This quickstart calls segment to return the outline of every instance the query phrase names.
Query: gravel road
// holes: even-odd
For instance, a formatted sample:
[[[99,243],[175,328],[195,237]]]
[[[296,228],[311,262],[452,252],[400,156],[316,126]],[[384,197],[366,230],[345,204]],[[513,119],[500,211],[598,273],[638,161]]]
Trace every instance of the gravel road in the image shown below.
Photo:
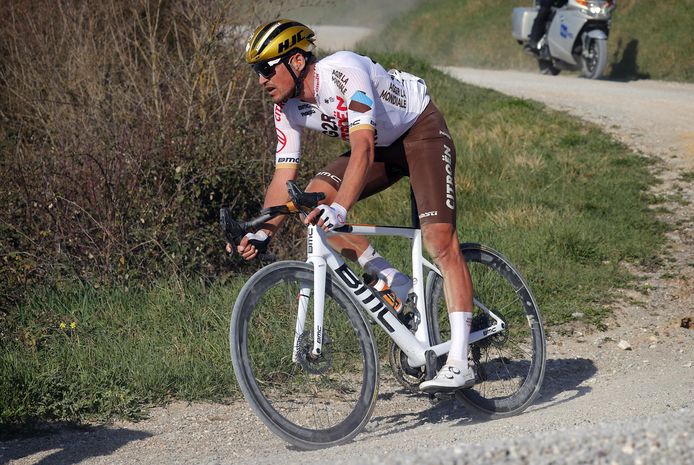
[[[538,74],[446,68],[454,77],[513,95],[540,100],[550,106],[596,123],[639,151],[659,159],[655,170],[663,182],[654,188],[656,194],[669,195],[664,218],[673,225],[666,264],[660,270],[637,270],[651,291],[647,295],[625,290],[606,332],[594,332],[577,324],[572,334],[548,334],[548,360],[546,378],[538,401],[525,412],[513,418],[488,421],[451,400],[435,402],[403,392],[386,373],[373,419],[352,443],[322,451],[300,452],[280,441],[261,424],[243,401],[231,405],[178,403],[153,410],[149,419],[138,423],[119,422],[80,429],[64,428],[45,435],[0,443],[0,464],[107,464],[116,463],[275,464],[467,464],[694,464],[694,330],[680,327],[681,319],[694,316],[694,200],[692,183],[680,177],[694,169],[694,85],[649,81],[625,82],[590,81],[565,76],[547,77]],[[619,341],[629,342],[630,350],[618,348]]]

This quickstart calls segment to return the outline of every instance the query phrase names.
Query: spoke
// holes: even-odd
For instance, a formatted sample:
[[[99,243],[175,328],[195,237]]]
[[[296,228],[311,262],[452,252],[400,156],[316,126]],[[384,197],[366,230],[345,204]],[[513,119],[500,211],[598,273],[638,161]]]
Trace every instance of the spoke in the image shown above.
[[[362,376],[350,377],[353,372],[361,372],[364,368],[364,363],[355,364],[353,359],[360,356],[360,350],[354,351],[356,334],[347,320],[346,314],[330,298],[325,301],[325,334],[331,336],[331,344],[324,343],[324,351],[334,350],[331,357],[314,363],[331,363],[330,371],[321,375],[310,374],[300,365],[296,364],[291,372],[263,367],[262,356],[251,360],[256,376],[257,385],[271,405],[285,417],[297,425],[312,429],[323,429],[341,423],[357,404],[360,385],[364,380]],[[271,338],[275,344],[274,351],[279,346],[287,346],[292,354],[295,321],[291,321],[296,315],[297,297],[300,287],[311,287],[306,283],[298,282],[279,283],[265,294],[266,302],[259,302],[256,315],[249,328],[249,340],[259,344]],[[307,312],[305,334],[312,338],[313,318],[312,301]],[[278,333],[278,326],[291,327],[292,331],[284,336]],[[281,314],[284,321],[279,325],[277,319]],[[312,346],[312,339],[305,341],[307,347]],[[281,365],[282,361],[277,358],[277,363]],[[323,357],[330,357],[325,351]],[[273,300],[272,295],[280,298]]]

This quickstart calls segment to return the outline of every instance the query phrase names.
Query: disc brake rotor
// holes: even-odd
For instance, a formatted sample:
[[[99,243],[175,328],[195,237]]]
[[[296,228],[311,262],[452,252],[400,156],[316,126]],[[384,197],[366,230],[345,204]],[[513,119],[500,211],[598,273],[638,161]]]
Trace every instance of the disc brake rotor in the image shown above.
[[[321,353],[317,355],[313,354],[313,333],[308,331],[303,332],[299,337],[297,342],[298,348],[298,362],[304,370],[312,374],[320,375],[324,373],[330,369],[332,365],[332,338],[323,329]]]

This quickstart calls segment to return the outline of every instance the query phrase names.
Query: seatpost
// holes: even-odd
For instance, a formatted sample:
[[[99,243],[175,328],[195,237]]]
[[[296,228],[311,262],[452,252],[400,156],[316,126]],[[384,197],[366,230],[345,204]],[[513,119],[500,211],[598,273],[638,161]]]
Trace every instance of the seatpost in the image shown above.
[[[412,227],[416,229],[420,229],[420,222],[417,207],[413,190],[410,185],[410,195],[411,209]]]

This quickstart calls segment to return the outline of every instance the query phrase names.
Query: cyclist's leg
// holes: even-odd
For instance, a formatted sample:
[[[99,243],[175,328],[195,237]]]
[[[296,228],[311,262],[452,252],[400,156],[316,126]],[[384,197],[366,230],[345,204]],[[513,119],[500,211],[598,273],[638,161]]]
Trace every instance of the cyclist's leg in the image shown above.
[[[470,275],[460,249],[460,242],[456,230],[450,223],[427,223],[422,225],[423,237],[425,248],[439,267],[443,275],[444,281],[444,292],[449,313],[453,311],[471,312],[473,307],[472,300],[472,284]]]
[[[456,228],[455,163],[456,154],[454,145],[442,115],[434,105],[430,104],[420,116],[404,141],[408,165],[410,173],[417,173],[417,177],[410,177],[419,214],[425,247],[443,274],[445,295],[451,324],[451,349],[448,356],[447,364],[457,369],[456,374],[448,385],[434,381],[421,384],[423,389],[440,387],[457,388],[474,382],[474,375],[467,365],[467,348],[469,339],[473,294],[471,278],[460,249]],[[445,367],[446,372],[441,375],[444,381],[453,374]]]
[[[410,179],[416,202],[423,234],[424,246],[444,274],[446,303],[450,312],[459,311],[470,312],[472,308],[472,286],[469,273],[459,246],[459,241],[456,229],[456,210],[455,173],[456,154],[455,147],[443,117],[435,105],[431,103],[422,113],[404,141],[405,152],[410,173],[417,173]]]
[[[306,190],[310,192],[324,192],[326,197],[322,203],[329,204],[333,201],[341,184],[349,159],[350,152],[346,152],[323,169],[311,180]],[[388,155],[388,149],[378,147],[376,151],[375,160],[367,174],[367,178],[360,199],[368,197],[385,189],[402,178],[402,173],[396,171],[383,160]],[[329,240],[330,245],[348,259],[356,261],[369,246],[368,240],[362,236],[342,234],[338,236],[331,236]]]
[[[343,256],[348,259],[354,261],[368,248],[369,242],[365,237],[351,234],[339,234],[341,235],[329,236],[328,241],[332,248],[339,252]],[[329,183],[320,178],[314,178],[307,187],[307,192],[323,192],[326,196],[325,200],[320,203],[330,204],[335,197],[337,190]]]

